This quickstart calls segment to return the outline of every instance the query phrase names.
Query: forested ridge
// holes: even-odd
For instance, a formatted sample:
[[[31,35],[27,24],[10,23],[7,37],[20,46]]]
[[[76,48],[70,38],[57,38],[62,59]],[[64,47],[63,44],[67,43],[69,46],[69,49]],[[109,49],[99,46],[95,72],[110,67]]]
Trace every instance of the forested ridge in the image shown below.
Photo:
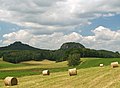
[[[24,44],[20,42],[14,42],[14,43],[4,47],[0,47],[0,57],[3,57],[3,60],[6,61],[13,63],[18,63],[24,61],[28,61],[33,60],[38,61],[46,59],[58,62],[68,60],[68,56],[71,54],[80,54],[80,57],[94,57],[105,58],[109,58],[120,57],[120,56],[119,52],[115,52],[104,50],[97,50],[93,49],[85,48],[85,46],[79,43],[71,42],[64,43],[60,48],[61,49],[55,50],[48,50],[35,48],[26,44]]]

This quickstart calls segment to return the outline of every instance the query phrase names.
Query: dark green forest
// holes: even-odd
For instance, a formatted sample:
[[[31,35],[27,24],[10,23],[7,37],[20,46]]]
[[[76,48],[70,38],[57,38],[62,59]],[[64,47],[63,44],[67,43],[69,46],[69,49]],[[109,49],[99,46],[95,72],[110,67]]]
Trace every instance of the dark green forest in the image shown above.
[[[5,47],[1,47],[0,50],[0,57],[3,57],[3,60],[8,62],[15,63],[19,63],[23,61],[28,61],[32,60],[39,61],[46,59],[58,62],[64,61],[68,60],[69,55],[72,54],[80,54],[80,57],[89,57],[106,58],[113,58],[120,57],[120,56],[119,52],[115,52],[104,50],[98,50],[86,48],[82,44],[73,42],[64,43],[60,48],[61,49],[55,50],[46,50],[35,48],[26,44],[24,44],[20,42],[16,42],[14,43],[9,45]]]

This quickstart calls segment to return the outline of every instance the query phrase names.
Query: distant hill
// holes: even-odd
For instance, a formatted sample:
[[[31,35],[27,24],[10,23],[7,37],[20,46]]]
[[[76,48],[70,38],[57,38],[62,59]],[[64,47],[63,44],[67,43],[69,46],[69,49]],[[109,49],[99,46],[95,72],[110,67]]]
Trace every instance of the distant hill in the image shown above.
[[[46,59],[58,62],[62,61],[66,61],[67,60],[69,55],[72,54],[76,54],[74,53],[80,54],[81,57],[89,57],[106,58],[111,58],[120,57],[120,56],[119,52],[115,52],[104,50],[98,50],[87,48],[83,45],[79,43],[71,42],[64,43],[60,48],[61,49],[55,50],[48,50],[35,48],[26,44],[24,44],[20,42],[14,42],[14,43],[7,46],[3,47],[0,48],[0,57],[3,57],[3,60],[6,61],[13,63],[18,63],[24,61],[36,60],[37,61]]]
[[[40,50],[37,48],[35,48],[26,44],[21,43],[23,42],[18,41],[16,42],[14,42],[14,43],[4,47],[0,47],[0,50]]]
[[[43,49],[36,48],[31,46],[27,44],[23,44],[22,42],[18,41],[15,42],[9,45],[4,47],[0,47],[0,50],[41,50]],[[79,48],[85,48],[85,46],[81,45],[83,44],[72,42],[68,42],[63,44],[61,44],[63,45],[59,48],[63,50],[72,49],[79,49],[77,48],[81,49]]]
[[[72,42],[66,42],[68,43],[64,43],[61,47],[60,49],[72,49],[75,48],[73,49],[81,48],[85,48],[85,46],[81,45],[83,44]]]

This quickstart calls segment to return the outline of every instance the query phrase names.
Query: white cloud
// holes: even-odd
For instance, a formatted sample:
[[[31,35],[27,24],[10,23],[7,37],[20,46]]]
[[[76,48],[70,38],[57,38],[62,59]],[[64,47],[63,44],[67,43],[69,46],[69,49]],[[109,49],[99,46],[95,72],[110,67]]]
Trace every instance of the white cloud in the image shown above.
[[[120,51],[120,46],[119,48],[120,42],[120,31],[119,33],[120,30],[116,31],[112,31],[111,29],[103,27],[104,26],[100,26],[98,27],[94,30],[91,31],[95,34],[93,40],[94,40],[94,44],[93,44],[92,48],[99,49],[106,49],[116,51]]]
[[[31,29],[31,28],[36,29],[37,29],[36,32],[41,34],[45,34],[46,32],[43,30],[47,30],[47,33],[53,33],[54,31],[51,31],[51,27],[49,26],[52,26],[52,30],[53,29],[57,32],[71,31],[68,27],[73,26],[72,30],[73,28],[75,31],[75,27],[78,26],[84,25],[88,25],[91,23],[90,20],[93,19],[100,17],[114,16],[115,14],[119,14],[120,12],[120,5],[119,0],[88,0],[90,1],[82,0],[43,0],[45,1],[41,0],[0,0],[1,5],[0,6],[0,20],[3,20],[18,24],[22,26],[24,26]],[[42,26],[43,28],[40,27]],[[67,30],[66,28],[67,27]],[[41,31],[38,31],[39,30]],[[57,31],[58,30],[60,31]]]
[[[33,37],[33,35],[28,32],[24,30],[21,30],[17,32],[13,32],[8,34],[4,34],[3,37],[5,40],[4,39],[3,44],[9,44],[13,42],[14,41],[22,41],[29,44],[29,42]]]
[[[109,40],[107,41],[111,40],[113,40],[111,39],[115,36],[116,32],[114,31],[112,31],[108,28],[102,27],[104,26],[99,26],[99,27],[92,31],[94,33],[97,40],[102,40],[106,41]]]
[[[82,35],[75,32],[69,33],[70,34],[65,34],[61,32],[55,32],[52,34],[46,35],[48,34],[40,35],[35,35],[31,33],[27,30],[21,30],[17,32],[13,32],[8,34],[4,34],[6,35],[2,36],[6,39],[2,42],[8,44],[17,40],[19,40],[25,43],[29,43],[29,44],[39,48],[46,49],[56,49],[60,48],[61,45],[66,42],[77,42],[81,43],[87,47],[95,49],[104,49],[116,51],[120,51],[120,46],[119,48],[120,42],[120,30],[116,31],[113,31],[108,28],[102,27],[104,26],[100,26],[95,29],[91,31],[95,34],[92,36],[82,36]]]
[[[59,33],[55,33],[48,35],[34,35],[29,32],[26,30],[27,31],[23,30],[21,30],[17,32],[13,32],[8,34],[3,35],[4,39],[6,39],[2,42],[5,44],[9,44],[15,41],[21,41],[25,43],[29,43],[29,44],[39,48],[50,49],[58,49],[62,43],[63,44],[65,42],[76,41],[76,42],[80,39],[82,39],[82,36],[77,33],[74,32],[70,34],[66,35],[62,34],[64,33],[57,32]]]
[[[87,25],[91,24],[90,20],[95,19],[101,17],[106,17],[113,16],[117,14],[120,14],[120,5],[119,0],[86,0],[36,0],[0,0],[0,20],[15,23],[23,27],[24,27],[24,29],[14,32],[3,35],[4,40],[2,41],[4,44],[8,44],[14,41],[19,40],[23,42],[28,43],[37,47],[41,48],[45,48],[54,49],[59,48],[62,43],[70,41],[80,42],[84,44],[87,47],[98,49],[107,49],[116,51],[116,50],[120,51],[119,44],[120,46],[120,30],[116,31],[112,31],[111,29],[107,28],[101,26],[93,30],[92,31],[94,35],[92,36],[84,36],[74,31],[76,31],[76,26],[77,28],[83,25]]]

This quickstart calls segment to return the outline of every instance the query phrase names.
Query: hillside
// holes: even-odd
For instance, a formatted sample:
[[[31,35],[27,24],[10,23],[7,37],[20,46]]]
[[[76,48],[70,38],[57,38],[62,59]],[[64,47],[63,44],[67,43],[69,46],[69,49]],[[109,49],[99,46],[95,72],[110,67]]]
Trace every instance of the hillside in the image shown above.
[[[23,44],[22,42],[18,41],[15,42],[7,46],[1,47],[0,46],[0,50],[39,50],[41,49],[37,48],[31,46],[27,44]],[[73,49],[81,48],[85,48],[85,46],[81,45],[83,44],[72,42],[68,42],[63,44],[62,44],[60,48],[61,49],[72,49],[75,48]]]
[[[59,48],[64,50],[67,49],[74,49],[72,48],[76,49],[81,48],[85,48],[85,46],[81,45],[83,44],[72,42],[68,42],[63,44],[61,44],[63,45]]]
[[[120,56],[119,52],[115,52],[104,50],[98,50],[87,48],[83,45],[79,43],[71,42],[64,43],[60,48],[61,49],[55,50],[46,50],[35,48],[26,44],[24,44],[20,42],[14,42],[14,43],[9,45],[5,47],[1,47],[0,50],[0,57],[3,57],[3,60],[8,62],[15,63],[20,63],[20,62],[33,60],[38,61],[46,59],[58,62],[65,61],[67,60],[69,55],[72,54],[76,54],[74,53],[80,54],[81,57],[88,57],[105,58],[113,58],[120,57]]]
[[[14,43],[4,47],[0,47],[0,50],[40,50],[37,48],[35,48],[26,44],[21,43],[23,42],[18,41],[16,42],[14,42]]]
[[[8,62],[2,61],[0,58],[0,79],[2,79],[6,77],[7,76],[22,77],[24,76],[35,75],[41,74],[41,72],[43,69],[47,69],[51,70],[49,71],[53,73],[56,72],[64,72],[68,70],[70,68],[74,68],[72,67],[68,67],[67,62],[68,61],[65,61],[57,63],[54,61],[47,60],[39,61],[25,61],[18,64],[13,64]],[[103,62],[104,66],[109,66],[111,62],[118,61],[120,64],[120,58],[81,58],[82,63],[79,65],[75,67],[78,69],[84,69],[94,67],[98,67],[101,62],[102,64]]]

